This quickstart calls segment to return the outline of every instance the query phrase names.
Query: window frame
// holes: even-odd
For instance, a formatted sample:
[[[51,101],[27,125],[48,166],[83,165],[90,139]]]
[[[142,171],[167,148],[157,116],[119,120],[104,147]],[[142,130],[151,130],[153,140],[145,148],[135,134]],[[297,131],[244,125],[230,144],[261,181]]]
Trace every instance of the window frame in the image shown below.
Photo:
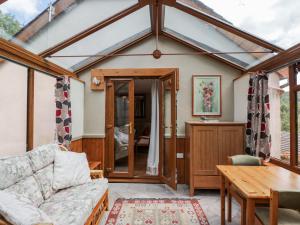
[[[298,128],[297,113],[297,92],[300,92],[300,85],[297,85],[297,80],[296,82],[298,70],[300,70],[300,64],[296,63],[290,66],[289,67],[289,86],[290,90],[289,94],[290,116],[290,160],[289,162],[285,161],[272,157],[270,158],[270,162],[279,166],[283,167],[292,171],[300,174],[300,163],[298,160],[298,140],[297,136],[298,131],[297,126]]]

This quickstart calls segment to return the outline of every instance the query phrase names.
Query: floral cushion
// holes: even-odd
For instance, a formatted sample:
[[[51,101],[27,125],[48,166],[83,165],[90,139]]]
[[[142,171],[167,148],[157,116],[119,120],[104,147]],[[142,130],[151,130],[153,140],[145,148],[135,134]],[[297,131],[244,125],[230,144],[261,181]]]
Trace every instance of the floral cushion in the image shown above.
[[[18,157],[12,157],[0,159],[0,188],[1,190],[6,188],[25,178],[26,177],[31,176],[33,173],[30,164],[30,162],[27,156],[20,156]]]
[[[108,183],[107,179],[93,179],[92,182],[87,183],[85,184],[70,188],[62,190],[56,193],[47,200],[46,199],[45,203],[50,202],[73,201],[76,200],[81,200],[90,199],[92,202],[92,207],[94,208],[105,192],[108,188]]]
[[[30,201],[27,199],[23,197],[16,194],[9,193],[4,191],[0,191],[0,215],[2,215],[5,219],[7,221],[12,224],[21,225],[29,225],[41,223],[53,223],[53,219],[52,221],[43,211],[36,207],[32,205]]]
[[[34,175],[35,178],[40,187],[42,194],[45,200],[52,196],[55,192],[56,191],[52,188],[53,186],[53,164],[51,164],[46,167],[36,172]]]
[[[92,212],[92,201],[88,199],[84,200],[71,200],[73,201],[66,200],[62,200],[59,202],[48,202],[41,205],[40,209],[44,211],[54,222],[55,220],[55,225],[83,225],[89,217]]]
[[[32,176],[30,176],[19,182],[15,184],[4,190],[6,192],[17,194],[21,196],[30,200],[35,207],[39,207],[44,201],[43,197],[38,184],[34,177]]]
[[[38,147],[27,153],[31,161],[32,170],[35,172],[45,167],[54,162],[55,152],[57,150],[59,150],[59,146],[56,144],[46,144],[48,145],[43,145]]]
[[[91,182],[89,165],[88,164],[87,158],[85,153],[81,153],[61,151],[56,151],[55,154],[54,168],[53,189],[58,190],[87,183],[87,182]]]

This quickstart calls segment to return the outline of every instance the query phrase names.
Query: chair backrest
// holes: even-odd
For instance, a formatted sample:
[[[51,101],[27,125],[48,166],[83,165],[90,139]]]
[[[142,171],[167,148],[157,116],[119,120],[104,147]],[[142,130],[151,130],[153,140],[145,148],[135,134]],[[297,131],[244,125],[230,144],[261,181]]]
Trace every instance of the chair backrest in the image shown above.
[[[261,158],[248,155],[234,155],[236,156],[231,156],[228,158],[228,162],[230,165],[243,166],[262,166],[263,164],[263,159],[261,159]]]
[[[271,194],[270,205],[270,225],[277,225],[278,223],[278,208],[285,208],[289,209],[300,210],[300,190],[270,190]]]

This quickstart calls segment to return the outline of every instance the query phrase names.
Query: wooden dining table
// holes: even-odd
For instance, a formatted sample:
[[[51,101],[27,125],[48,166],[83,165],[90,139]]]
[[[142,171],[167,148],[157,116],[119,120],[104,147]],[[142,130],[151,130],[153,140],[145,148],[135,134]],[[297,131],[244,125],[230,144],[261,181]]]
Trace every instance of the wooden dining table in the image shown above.
[[[300,175],[288,170],[278,166],[242,166],[222,165],[218,165],[217,168],[221,175],[221,188],[220,192],[221,196],[221,225],[225,225],[225,190],[226,186],[225,183],[229,183],[235,187],[238,192],[246,201],[246,224],[251,225],[255,224],[255,203],[269,203],[270,199],[270,189],[280,190],[281,189],[289,190],[294,189],[300,190]]]

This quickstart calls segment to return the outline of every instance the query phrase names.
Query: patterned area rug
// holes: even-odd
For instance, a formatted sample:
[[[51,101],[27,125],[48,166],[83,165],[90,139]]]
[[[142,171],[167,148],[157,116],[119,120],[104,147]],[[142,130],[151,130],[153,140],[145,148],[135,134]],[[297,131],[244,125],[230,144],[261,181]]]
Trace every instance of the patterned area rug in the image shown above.
[[[197,199],[117,199],[106,221],[106,225],[189,225],[210,225]]]

